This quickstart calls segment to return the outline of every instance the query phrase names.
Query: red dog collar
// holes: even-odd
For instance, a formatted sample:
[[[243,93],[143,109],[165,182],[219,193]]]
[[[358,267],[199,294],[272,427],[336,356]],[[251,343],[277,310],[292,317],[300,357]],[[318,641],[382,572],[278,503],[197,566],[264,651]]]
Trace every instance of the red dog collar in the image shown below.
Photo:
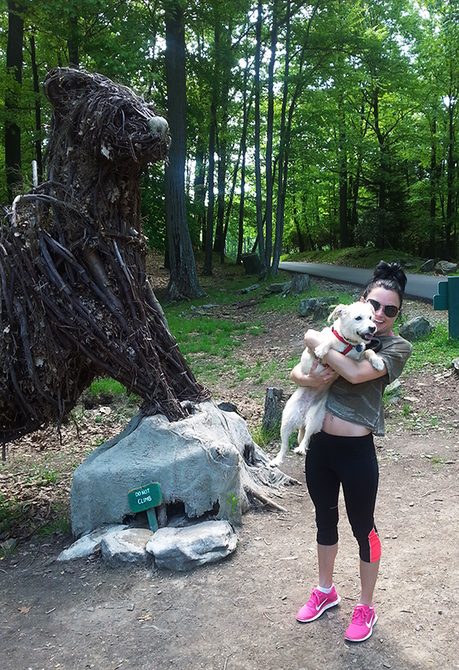
[[[342,343],[347,345],[347,346],[344,351],[340,352],[346,356],[354,347],[354,345],[353,345],[348,342],[332,327],[332,331],[333,333]],[[359,344],[355,346],[355,348],[359,353],[362,349],[362,345]]]

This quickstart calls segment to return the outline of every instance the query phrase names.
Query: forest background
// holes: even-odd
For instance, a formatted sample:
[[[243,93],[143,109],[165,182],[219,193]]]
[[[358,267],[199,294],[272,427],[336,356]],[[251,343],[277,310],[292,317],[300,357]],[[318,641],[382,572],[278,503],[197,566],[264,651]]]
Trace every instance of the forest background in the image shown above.
[[[134,89],[170,121],[172,140],[169,163],[150,166],[142,184],[144,227],[151,247],[165,252],[170,272],[168,298],[199,297],[203,293],[195,269],[193,250],[205,251],[204,274],[211,275],[215,254],[240,262],[243,254],[258,251],[261,277],[276,273],[281,254],[355,246],[397,249],[416,256],[457,260],[458,175],[457,142],[459,71],[459,0],[315,0],[244,0],[188,2],[168,0],[1,0],[0,61],[0,203],[8,208],[16,194],[33,187],[33,160],[38,184],[46,178],[46,148],[51,111],[40,84],[51,67],[70,66],[98,72]]]

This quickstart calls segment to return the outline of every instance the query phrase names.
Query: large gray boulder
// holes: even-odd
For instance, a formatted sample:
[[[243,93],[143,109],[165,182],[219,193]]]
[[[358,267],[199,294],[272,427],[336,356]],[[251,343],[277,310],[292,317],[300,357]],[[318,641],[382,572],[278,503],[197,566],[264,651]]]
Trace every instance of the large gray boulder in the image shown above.
[[[103,558],[111,567],[115,567],[127,564],[146,564],[148,560],[149,555],[146,550],[147,543],[153,535],[153,531],[143,528],[132,528],[122,529],[122,528],[105,534],[101,539],[101,550]]]
[[[182,502],[187,518],[201,517],[210,512],[220,519],[227,519],[236,524],[241,523],[241,514],[249,508],[248,494],[262,499],[267,497],[267,486],[276,486],[279,482],[292,481],[278,470],[269,467],[269,459],[253,441],[244,419],[234,412],[221,411],[211,400],[196,405],[191,415],[182,421],[170,422],[162,415],[144,417],[137,415],[120,435],[95,449],[75,471],[71,491],[71,518],[73,535],[79,536],[103,525],[120,523],[132,514],[128,502],[128,491],[152,482],[158,482],[161,487],[164,505]]]
[[[154,533],[147,543],[146,550],[154,555],[155,562],[158,568],[179,571],[186,571],[206,563],[219,561],[234,552],[237,546],[237,535],[228,521],[209,521],[182,528],[163,528]]]
[[[435,271],[440,274],[444,275],[453,274],[457,273],[458,269],[458,264],[443,260],[438,262],[435,266]]]
[[[301,300],[299,304],[298,315],[300,317],[312,318],[315,321],[320,321],[327,318],[332,304],[338,304],[339,300],[338,297],[330,296],[332,297],[312,298]]]
[[[58,561],[66,561],[85,557],[89,556],[101,548],[101,541],[106,535],[114,531],[126,530],[129,527],[125,525],[111,525],[99,528],[87,534],[80,538],[69,547],[61,552],[56,559]]]
[[[433,272],[435,267],[435,260],[433,259],[428,259],[420,268],[420,272],[423,273]]]
[[[411,342],[427,336],[433,331],[433,327],[427,319],[422,316],[418,316],[411,319],[403,324],[399,329],[399,334],[403,337]]]

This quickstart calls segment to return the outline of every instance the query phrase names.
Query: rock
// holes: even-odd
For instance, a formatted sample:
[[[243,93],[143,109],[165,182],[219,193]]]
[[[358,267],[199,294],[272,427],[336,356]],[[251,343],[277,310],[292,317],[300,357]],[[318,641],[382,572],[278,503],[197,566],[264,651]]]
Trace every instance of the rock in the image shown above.
[[[147,543],[154,534],[151,530],[143,528],[112,529],[101,538],[101,547],[102,555],[105,560],[110,566],[114,567],[128,563],[134,563],[145,564],[149,558],[149,554],[146,550]]]
[[[324,298],[311,298],[300,301],[298,315],[301,317],[306,317],[314,319],[314,321],[319,321],[327,318],[330,310],[330,305],[334,303],[338,303],[338,297],[326,297]]]
[[[246,287],[240,290],[241,295],[242,294],[245,294],[258,289],[260,288],[260,286],[259,284],[255,284],[248,287]]]
[[[60,553],[56,560],[59,561],[66,561],[90,556],[91,554],[100,549],[102,538],[110,532],[123,530],[129,527],[125,525],[110,525],[105,527],[95,530],[85,535],[72,544],[71,546]]]
[[[458,269],[458,265],[447,261],[439,261],[435,266],[435,271],[440,274],[444,275],[453,274],[457,273]]]
[[[411,319],[400,326],[399,331],[399,335],[412,342],[429,335],[434,329],[428,320],[422,316],[418,316]]]
[[[459,372],[459,358],[457,358],[452,361],[452,365],[456,372]]]
[[[237,408],[233,403],[227,402],[219,402],[217,406],[221,410],[225,412],[236,412],[234,413],[240,414]]]
[[[17,544],[17,539],[15,538],[10,538],[0,543],[0,549],[7,555],[8,555],[14,552],[16,548]]]
[[[435,267],[435,259],[431,259],[427,261],[420,267],[420,272],[423,273],[433,272]]]
[[[271,293],[278,294],[282,293],[285,294],[289,292],[291,286],[291,282],[285,282],[283,283],[274,283],[266,287],[266,291]]]
[[[210,511],[220,519],[227,519],[236,524],[241,523],[241,514],[250,508],[246,490],[268,491],[262,487],[275,486],[282,481],[278,477],[289,478],[285,475],[270,472],[268,457],[253,441],[244,419],[235,412],[222,412],[211,400],[195,405],[191,415],[181,421],[169,422],[163,414],[145,417],[140,413],[133,418],[127,428],[119,435],[95,449],[75,471],[71,491],[71,512],[72,530],[75,537],[107,524],[120,523],[131,514],[127,495],[130,490],[151,482],[158,482],[161,487],[163,501],[166,506],[181,502],[188,518],[201,517]],[[229,501],[238,500],[236,505]]]
[[[146,550],[154,555],[155,562],[158,568],[179,571],[186,571],[206,563],[218,561],[234,552],[237,546],[237,536],[229,522],[223,521],[210,521],[183,528],[166,528],[158,530],[149,540],[146,546]]]
[[[396,379],[395,381],[387,386],[384,392],[384,396],[390,403],[394,403],[398,401],[402,396],[402,386],[400,380]]]

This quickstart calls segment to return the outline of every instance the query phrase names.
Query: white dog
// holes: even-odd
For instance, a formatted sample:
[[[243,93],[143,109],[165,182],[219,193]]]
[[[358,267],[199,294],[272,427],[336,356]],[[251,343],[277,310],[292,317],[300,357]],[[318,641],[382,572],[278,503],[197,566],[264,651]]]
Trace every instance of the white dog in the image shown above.
[[[365,350],[365,344],[371,340],[376,330],[374,322],[374,310],[370,303],[357,302],[350,305],[338,305],[327,319],[334,322],[332,327],[323,329],[320,334],[322,342],[314,351],[307,347],[303,352],[301,359],[301,370],[305,375],[309,372],[316,358],[320,359],[332,348],[337,350],[354,359],[359,360],[364,357],[368,359],[376,370],[383,370],[384,361],[372,350]],[[281,427],[281,451],[270,463],[273,467],[281,464],[288,449],[289,438],[294,430],[299,430],[298,438],[299,446],[293,450],[297,453],[305,454],[311,435],[321,430],[326,410],[326,400],[331,383],[319,389],[310,387],[299,387],[288,400],[283,411]],[[316,369],[319,373],[324,367],[320,362]]]

